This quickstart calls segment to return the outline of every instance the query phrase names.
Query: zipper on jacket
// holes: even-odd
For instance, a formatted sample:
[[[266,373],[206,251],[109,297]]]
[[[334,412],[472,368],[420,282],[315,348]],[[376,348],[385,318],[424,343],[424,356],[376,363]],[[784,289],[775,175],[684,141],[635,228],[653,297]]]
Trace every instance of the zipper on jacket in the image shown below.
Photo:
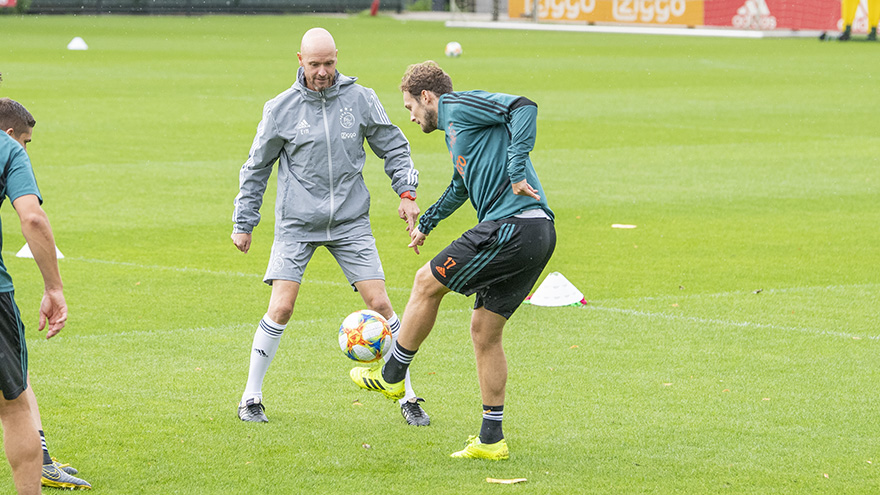
[[[331,147],[331,140],[329,132],[329,127],[327,119],[325,104],[326,100],[323,94],[321,98],[322,108],[322,113],[328,157],[329,180],[330,196],[330,205],[329,218],[327,226],[327,235],[328,241],[331,237],[331,227],[334,215],[335,205],[334,179],[333,172],[333,167]]]

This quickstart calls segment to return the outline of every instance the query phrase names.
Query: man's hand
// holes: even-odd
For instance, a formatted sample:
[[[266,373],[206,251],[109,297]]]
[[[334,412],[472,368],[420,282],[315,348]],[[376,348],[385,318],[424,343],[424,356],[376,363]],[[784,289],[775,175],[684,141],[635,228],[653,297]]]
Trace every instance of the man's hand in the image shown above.
[[[251,245],[252,233],[234,233],[230,236],[236,248],[238,248],[242,253],[247,253]]]
[[[58,334],[64,328],[67,318],[67,305],[61,289],[51,289],[44,292],[39,311],[39,325],[38,330],[41,331],[48,326],[46,337],[48,339]]]
[[[411,233],[415,228],[420,210],[416,202],[407,198],[401,198],[398,210],[399,217],[407,223],[407,232]]]
[[[537,190],[535,189],[526,182],[528,181],[524,179],[522,181],[512,184],[512,187],[514,194],[532,197],[534,199],[540,201],[541,197],[537,194]]]
[[[417,227],[414,227],[410,232],[411,238],[411,242],[407,247],[413,248],[416,254],[421,254],[418,247],[423,245],[427,236],[427,235],[419,231]]]

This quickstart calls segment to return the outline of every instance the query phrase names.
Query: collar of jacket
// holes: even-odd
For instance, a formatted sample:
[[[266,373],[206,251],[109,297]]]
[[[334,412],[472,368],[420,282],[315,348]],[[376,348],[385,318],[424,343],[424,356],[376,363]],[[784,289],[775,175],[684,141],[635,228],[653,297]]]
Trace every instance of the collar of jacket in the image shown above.
[[[320,92],[309,89],[306,85],[303,68],[299,67],[297,73],[297,79],[293,88],[301,93],[305,99],[310,100],[331,99],[337,97],[342,87],[353,84],[358,78],[343,75],[337,70],[335,76],[333,85],[326,89]]]

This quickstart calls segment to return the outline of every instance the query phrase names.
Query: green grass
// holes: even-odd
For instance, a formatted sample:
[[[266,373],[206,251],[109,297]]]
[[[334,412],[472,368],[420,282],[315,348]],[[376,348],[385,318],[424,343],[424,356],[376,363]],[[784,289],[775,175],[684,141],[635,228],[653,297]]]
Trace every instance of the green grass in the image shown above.
[[[0,17],[0,93],[25,103],[38,121],[30,151],[60,249],[71,320],[61,336],[47,342],[34,330],[41,285],[34,262],[13,257],[23,243],[13,209],[3,206],[4,250],[30,336],[31,369],[52,453],[78,467],[99,493],[538,493],[876,493],[880,485],[880,434],[877,356],[880,344],[880,215],[878,45],[795,39],[749,40],[448,29],[441,24],[361,17],[6,17]],[[522,307],[507,325],[505,344],[510,365],[505,427],[513,457],[503,463],[461,462],[446,457],[479,428],[479,396],[468,330],[471,300],[451,294],[412,369],[416,391],[426,398],[432,427],[407,428],[394,403],[357,389],[346,376],[350,364],[336,348],[335,329],[345,314],[362,306],[328,253],[320,252],[309,266],[292,321],[264,385],[270,425],[242,425],[233,413],[246,379],[249,345],[270,293],[261,281],[271,241],[274,186],[269,189],[251,254],[238,254],[229,240],[232,199],[264,102],[292,84],[301,32],[318,24],[332,30],[340,48],[339,69],[376,90],[390,116],[408,135],[421,176],[420,201],[423,210],[444,190],[452,170],[440,134],[424,135],[409,121],[396,86],[407,64],[438,59],[460,89],[483,89],[526,95],[539,103],[539,137],[533,157],[557,219],[559,246],[547,270],[563,272],[591,301],[586,309]],[[395,308],[402,314],[414,273],[429,257],[476,222],[468,205],[436,228],[420,256],[412,254],[379,160],[371,156],[365,173],[373,194],[373,224]],[[443,45],[454,38],[465,47],[461,59],[443,59]],[[486,484],[485,478],[529,478],[526,484],[505,487]],[[69,52],[63,47],[76,35],[91,46],[87,52]],[[8,466],[1,464],[0,493],[12,493]],[[613,223],[636,224],[635,230],[611,229]]]

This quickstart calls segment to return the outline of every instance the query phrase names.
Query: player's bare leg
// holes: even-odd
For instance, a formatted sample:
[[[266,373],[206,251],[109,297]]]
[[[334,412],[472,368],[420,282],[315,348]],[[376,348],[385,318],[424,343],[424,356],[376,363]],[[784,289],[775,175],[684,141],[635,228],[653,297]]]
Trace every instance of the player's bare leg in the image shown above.
[[[267,313],[273,321],[281,325],[286,325],[289,321],[291,317],[300,286],[300,283],[286,280],[274,280],[272,286],[272,292]]]
[[[438,281],[431,273],[430,264],[426,264],[417,271],[412,291],[404,315],[404,323],[401,329],[401,334],[398,341],[400,346],[413,351],[417,351],[422,343],[430,333],[433,328],[442,298],[451,291]]]
[[[506,359],[502,344],[502,335],[507,319],[482,307],[474,311],[471,323],[471,333],[475,353],[478,376],[483,404],[490,406],[503,405],[508,372]]]
[[[17,491],[21,495],[35,495],[41,493],[41,483],[42,453],[38,431],[29,403],[23,394],[11,401],[0,396],[0,417],[3,427],[3,441],[8,462],[12,468],[13,478]]]
[[[503,328],[507,319],[482,307],[474,311],[471,322],[471,334],[474,347],[482,400],[483,404],[482,409],[483,418],[479,436],[470,436],[464,449],[450,455],[455,458],[478,458],[494,460],[501,460],[509,458],[509,451],[502,432],[503,409],[507,376],[507,364],[502,345]]]
[[[365,280],[357,282],[354,285],[358,292],[361,296],[367,308],[380,314],[388,321],[394,314],[390,300],[387,294],[384,280],[378,279],[374,280]]]

